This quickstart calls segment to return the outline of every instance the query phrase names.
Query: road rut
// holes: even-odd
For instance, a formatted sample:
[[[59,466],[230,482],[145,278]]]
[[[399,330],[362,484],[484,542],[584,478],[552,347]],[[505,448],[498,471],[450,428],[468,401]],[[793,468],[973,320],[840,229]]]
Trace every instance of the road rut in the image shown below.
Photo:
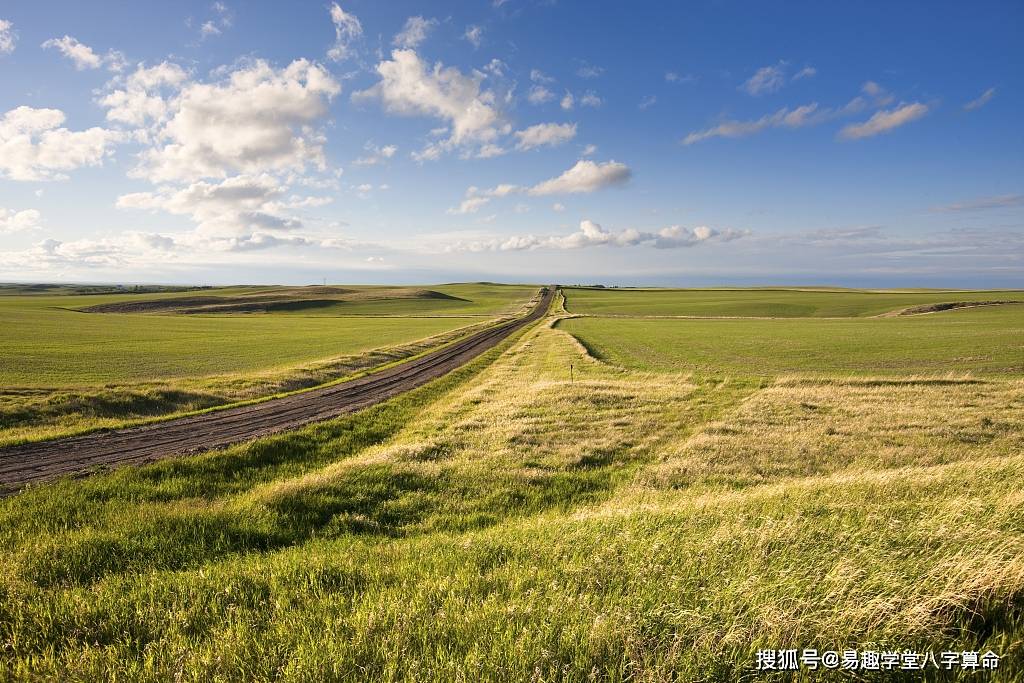
[[[259,403],[164,421],[147,425],[21,445],[0,449],[0,496],[13,494],[26,484],[68,476],[81,476],[97,469],[150,463],[165,458],[204,451],[292,429],[363,409],[428,383],[467,363],[498,344],[514,332],[544,317],[554,297],[554,286],[542,290],[540,300],[529,314],[482,331],[412,360],[353,380]]]

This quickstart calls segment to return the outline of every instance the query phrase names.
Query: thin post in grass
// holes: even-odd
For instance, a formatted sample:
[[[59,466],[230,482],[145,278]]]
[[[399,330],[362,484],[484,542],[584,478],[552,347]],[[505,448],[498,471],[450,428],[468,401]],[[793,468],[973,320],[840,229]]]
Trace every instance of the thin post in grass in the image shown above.
[[[571,383],[574,383],[574,381],[573,364],[571,362],[569,367],[570,373],[570,377]]]

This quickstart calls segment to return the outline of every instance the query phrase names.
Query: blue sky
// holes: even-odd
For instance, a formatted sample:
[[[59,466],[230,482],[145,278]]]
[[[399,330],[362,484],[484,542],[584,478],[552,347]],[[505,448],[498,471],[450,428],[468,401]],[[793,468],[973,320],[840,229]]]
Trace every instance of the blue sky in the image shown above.
[[[623,3],[511,0],[420,3],[349,0],[341,2],[15,2],[0,8],[0,280],[170,282],[425,282],[470,279],[688,285],[817,283],[862,286],[1024,287],[1024,138],[1021,133],[1024,8],[1018,3]]]

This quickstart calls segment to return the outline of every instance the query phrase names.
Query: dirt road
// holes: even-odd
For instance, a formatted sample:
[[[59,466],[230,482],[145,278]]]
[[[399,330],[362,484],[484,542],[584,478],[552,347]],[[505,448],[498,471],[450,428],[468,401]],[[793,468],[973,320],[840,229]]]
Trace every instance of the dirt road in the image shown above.
[[[17,492],[23,485],[69,475],[81,475],[101,467],[108,468],[149,463],[164,458],[216,448],[291,429],[365,408],[425,384],[461,366],[495,346],[511,334],[545,315],[554,296],[554,288],[546,288],[535,308],[526,316],[490,328],[408,362],[350,381],[252,405],[233,408],[141,426],[0,449],[0,496]]]

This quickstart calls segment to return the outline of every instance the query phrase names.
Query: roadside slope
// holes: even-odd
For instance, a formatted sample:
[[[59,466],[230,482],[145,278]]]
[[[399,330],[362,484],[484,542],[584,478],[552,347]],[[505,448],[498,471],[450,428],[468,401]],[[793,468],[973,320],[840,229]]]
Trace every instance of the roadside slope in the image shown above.
[[[526,316],[488,329],[408,362],[344,383],[303,392],[265,402],[202,414],[140,427],[0,449],[0,495],[14,493],[23,485],[69,475],[79,475],[94,469],[148,463],[170,456],[203,451],[275,433],[363,409],[440,377],[482,354],[519,329],[542,318],[547,312],[554,297],[554,288],[545,288],[535,308]]]

